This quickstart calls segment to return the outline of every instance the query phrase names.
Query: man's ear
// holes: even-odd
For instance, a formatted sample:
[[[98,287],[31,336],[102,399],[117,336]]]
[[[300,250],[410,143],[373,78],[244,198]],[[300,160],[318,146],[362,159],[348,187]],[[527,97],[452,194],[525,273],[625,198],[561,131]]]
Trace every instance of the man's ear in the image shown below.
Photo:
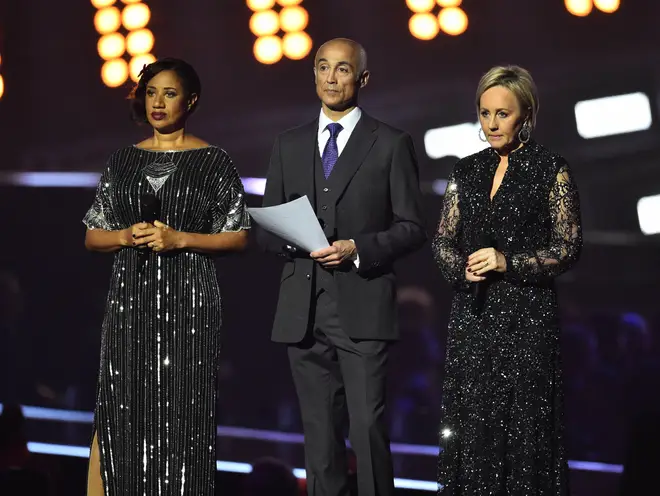
[[[366,70],[360,75],[359,80],[360,84],[360,88],[364,88],[367,84],[369,80],[370,75],[369,71]]]

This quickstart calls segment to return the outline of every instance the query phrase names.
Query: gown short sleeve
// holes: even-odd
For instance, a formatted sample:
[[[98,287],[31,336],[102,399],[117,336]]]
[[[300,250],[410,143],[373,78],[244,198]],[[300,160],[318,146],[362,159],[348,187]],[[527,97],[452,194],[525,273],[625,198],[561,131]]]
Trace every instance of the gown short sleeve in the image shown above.
[[[112,181],[110,167],[107,165],[102,174],[97,187],[95,197],[91,206],[84,217],[83,222],[88,229],[117,230],[119,227],[117,220],[114,216],[110,192],[112,185]]]
[[[211,210],[211,233],[214,234],[222,232],[236,232],[245,229],[250,229],[251,225],[250,218],[245,200],[245,194],[243,185],[239,174],[228,155],[224,154],[222,167],[227,169],[223,175],[224,180],[220,182],[217,192],[216,197],[212,203]]]

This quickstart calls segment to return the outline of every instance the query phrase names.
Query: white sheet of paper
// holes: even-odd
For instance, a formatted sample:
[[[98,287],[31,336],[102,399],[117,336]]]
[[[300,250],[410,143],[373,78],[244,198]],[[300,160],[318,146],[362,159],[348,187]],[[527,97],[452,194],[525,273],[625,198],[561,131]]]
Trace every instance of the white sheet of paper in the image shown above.
[[[248,208],[248,212],[257,223],[264,229],[282,238],[291,244],[308,252],[312,252],[330,246],[306,195],[294,200],[277,206],[258,208]]]

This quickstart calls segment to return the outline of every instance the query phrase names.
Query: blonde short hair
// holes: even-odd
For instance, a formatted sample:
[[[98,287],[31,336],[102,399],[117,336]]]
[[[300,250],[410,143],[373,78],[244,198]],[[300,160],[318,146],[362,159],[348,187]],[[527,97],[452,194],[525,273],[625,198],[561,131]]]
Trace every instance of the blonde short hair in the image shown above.
[[[478,85],[476,95],[476,103],[477,113],[479,113],[481,96],[489,89],[498,86],[504,87],[512,92],[516,97],[523,113],[526,111],[525,121],[530,131],[534,129],[539,108],[539,102],[535,83],[530,73],[525,69],[518,66],[497,66],[492,68],[485,74],[481,78]]]

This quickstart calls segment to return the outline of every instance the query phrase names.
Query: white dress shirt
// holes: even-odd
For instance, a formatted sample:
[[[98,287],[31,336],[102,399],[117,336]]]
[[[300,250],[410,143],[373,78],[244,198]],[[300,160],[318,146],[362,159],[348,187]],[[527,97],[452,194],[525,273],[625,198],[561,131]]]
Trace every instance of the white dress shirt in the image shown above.
[[[338,121],[333,121],[321,110],[319,119],[318,136],[318,140],[319,152],[322,157],[326,145],[330,137],[330,132],[327,128],[328,124],[335,122],[339,123],[343,127],[337,136],[337,140],[338,156],[340,156],[357,124],[361,117],[362,113],[360,107],[356,107]],[[359,255],[356,253],[353,261],[356,267],[359,268]]]
[[[355,107],[353,110],[336,122],[340,124],[343,128],[337,136],[338,155],[340,156],[357,124],[361,117],[362,113],[360,107]],[[330,132],[327,128],[328,124],[335,122],[328,118],[321,109],[319,120],[318,137],[319,152],[322,157],[326,144],[330,137]]]

